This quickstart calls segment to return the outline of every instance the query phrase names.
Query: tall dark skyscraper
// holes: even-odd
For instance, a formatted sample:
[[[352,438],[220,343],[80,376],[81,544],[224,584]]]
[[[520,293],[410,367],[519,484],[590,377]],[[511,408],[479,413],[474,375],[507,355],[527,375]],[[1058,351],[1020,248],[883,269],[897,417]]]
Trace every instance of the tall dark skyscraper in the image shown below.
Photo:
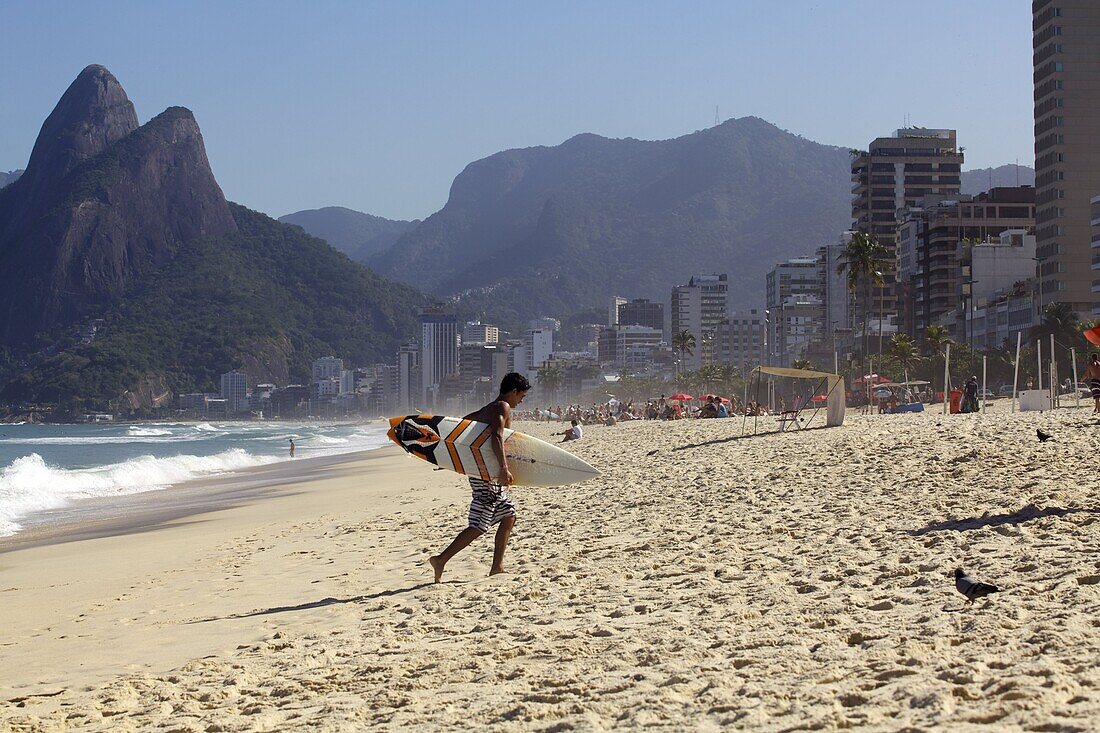
[[[1033,16],[1034,116],[1036,186],[1036,236],[1043,303],[1066,302],[1083,317],[1100,316],[1100,239],[1093,242],[1090,231],[1090,199],[1100,193],[1100,3],[1095,0],[1037,0],[1032,3]]]
[[[873,289],[868,303],[864,297],[856,297],[853,321],[857,324],[881,316],[896,317],[898,310],[895,282],[897,227],[896,212],[906,207],[916,207],[923,196],[933,194],[958,197],[963,156],[957,147],[955,130],[911,127],[897,130],[893,136],[874,139],[866,151],[853,155],[851,165],[853,188],[852,217],[854,230],[872,234],[887,250],[892,269],[884,274],[885,286]],[[865,293],[864,287],[859,287],[856,294]]]

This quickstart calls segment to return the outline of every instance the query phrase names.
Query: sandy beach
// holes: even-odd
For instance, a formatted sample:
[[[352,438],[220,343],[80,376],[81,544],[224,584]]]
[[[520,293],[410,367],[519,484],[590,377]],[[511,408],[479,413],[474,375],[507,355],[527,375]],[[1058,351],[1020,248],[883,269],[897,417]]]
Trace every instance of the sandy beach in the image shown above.
[[[431,469],[389,447],[292,475],[276,472],[219,503],[192,502],[141,526],[71,527],[49,537],[0,539],[0,730],[204,731],[409,729],[596,730],[618,728],[800,730],[1095,730],[1100,719],[1100,420],[1087,408],[1010,415],[1002,400],[986,415],[849,415],[843,427],[736,439],[741,419],[592,426],[572,449],[605,473],[590,483],[555,489],[515,489],[519,515],[503,574],[487,578],[492,540],[482,537],[449,564],[443,583],[433,586],[427,560],[464,527],[469,491],[460,476]],[[949,576],[959,566],[1003,591],[968,607]],[[558,425],[526,424],[518,428],[544,438]],[[1056,436],[1044,444],[1035,439],[1037,426]]]

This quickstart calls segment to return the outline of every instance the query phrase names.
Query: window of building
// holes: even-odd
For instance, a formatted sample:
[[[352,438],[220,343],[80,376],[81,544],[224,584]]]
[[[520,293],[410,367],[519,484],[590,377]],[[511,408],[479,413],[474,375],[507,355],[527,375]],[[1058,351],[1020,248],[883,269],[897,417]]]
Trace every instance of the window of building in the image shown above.
[[[1064,67],[1062,62],[1055,62],[1054,67],[1054,71],[1056,72],[1060,72],[1064,71]]]

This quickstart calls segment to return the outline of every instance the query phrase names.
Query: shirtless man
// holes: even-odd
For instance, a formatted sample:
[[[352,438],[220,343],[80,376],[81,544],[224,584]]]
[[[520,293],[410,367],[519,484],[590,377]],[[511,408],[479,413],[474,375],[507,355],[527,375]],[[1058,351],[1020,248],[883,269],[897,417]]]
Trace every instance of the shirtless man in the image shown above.
[[[1094,413],[1100,413],[1100,353],[1092,353],[1090,361],[1087,366],[1087,373],[1089,380],[1090,391],[1094,401]]]
[[[473,477],[468,477],[472,488],[472,498],[468,518],[468,527],[460,532],[447,548],[440,554],[429,558],[436,583],[440,582],[447,562],[456,554],[488,530],[492,524],[499,523],[495,540],[493,563],[489,572],[489,576],[504,572],[503,556],[515,519],[515,508],[505,489],[513,483],[504,449],[504,430],[510,427],[512,412],[523,400],[531,386],[524,376],[514,372],[506,375],[502,380],[498,397],[482,408],[465,416],[464,418],[488,424],[494,429],[489,442],[501,468],[496,484]]]

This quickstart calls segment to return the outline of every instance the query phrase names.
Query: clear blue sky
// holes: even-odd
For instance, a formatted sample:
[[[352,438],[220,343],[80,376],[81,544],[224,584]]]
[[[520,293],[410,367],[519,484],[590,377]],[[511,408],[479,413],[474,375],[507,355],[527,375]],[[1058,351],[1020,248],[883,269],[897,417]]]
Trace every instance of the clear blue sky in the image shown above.
[[[712,125],[717,104],[722,119],[754,115],[818,142],[860,148],[904,124],[957,128],[969,168],[1032,160],[1030,3],[1025,0],[924,0],[918,3],[889,0],[670,2],[278,2],[204,2],[0,0],[0,170],[24,167],[41,124],[69,83],[89,63],[103,63],[119,78],[144,122],[171,104],[195,111],[216,176],[229,198],[276,216],[305,208],[341,205],[392,218],[422,218],[444,205],[452,179],[471,161],[514,146],[555,145],[580,132],[645,139],[676,137]]]

